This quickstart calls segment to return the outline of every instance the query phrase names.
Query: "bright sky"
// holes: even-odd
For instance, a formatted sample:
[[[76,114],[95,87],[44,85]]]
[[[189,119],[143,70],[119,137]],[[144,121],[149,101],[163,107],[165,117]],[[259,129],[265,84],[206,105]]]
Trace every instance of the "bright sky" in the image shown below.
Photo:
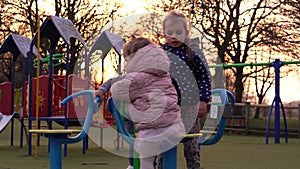
[[[300,95],[300,83],[297,73],[293,72],[295,73],[290,73],[287,77],[280,79],[280,97],[283,103],[284,102],[289,102],[297,100],[300,100],[299,93]],[[148,13],[146,12],[145,7],[155,0],[150,1],[148,0],[123,0],[120,2],[124,3],[124,8],[120,9],[122,13],[126,14],[135,14]],[[54,9],[50,7],[53,6],[54,1],[52,0],[40,0],[38,1],[41,5],[39,6],[47,6],[47,9],[44,9],[51,14],[53,14]],[[267,98],[269,98],[269,104],[272,102],[275,94],[275,86],[271,87],[268,93],[267,94]]]
[[[124,4],[125,5],[123,11],[124,9],[124,12],[134,11],[134,14],[139,14],[148,12],[145,9],[145,8],[147,5],[146,0],[122,0],[122,1]]]
[[[139,14],[148,12],[145,9],[145,7],[152,1],[144,0],[122,0],[123,5],[124,3],[124,8],[122,9],[121,10],[122,13]],[[53,0],[38,0],[38,3],[42,5],[39,6],[47,6],[47,8],[45,10],[51,14],[54,12],[53,9],[54,4]],[[98,1],[96,0],[91,0],[94,1]]]
[[[44,9],[45,11],[50,12],[48,13],[52,15],[53,13],[54,15],[54,4],[53,0],[38,0],[38,4],[40,4],[37,6],[44,6],[48,7]]]
[[[124,4],[124,8],[120,9],[119,8],[119,12],[125,15],[129,14],[132,15],[138,14],[147,13],[147,9],[146,11],[145,8],[151,1],[150,2],[147,0],[123,0],[120,2]],[[47,6],[47,8],[43,10],[45,10],[51,15],[55,14],[54,13],[54,1],[52,0],[38,0],[39,6]],[[116,75],[115,74],[112,70],[106,70],[106,71],[105,75],[110,74]],[[101,79],[101,73],[97,73],[96,77],[97,79]],[[94,2],[98,0],[91,0],[91,4],[92,3]]]
[[[299,97],[300,91],[300,82],[298,77],[297,72],[290,72],[287,77],[281,78],[280,81],[280,96],[281,100],[284,104],[285,101],[286,103],[294,101],[300,100],[300,95]],[[267,96],[270,100],[269,99],[269,104],[271,104],[275,96],[275,86],[272,86],[269,90]]]

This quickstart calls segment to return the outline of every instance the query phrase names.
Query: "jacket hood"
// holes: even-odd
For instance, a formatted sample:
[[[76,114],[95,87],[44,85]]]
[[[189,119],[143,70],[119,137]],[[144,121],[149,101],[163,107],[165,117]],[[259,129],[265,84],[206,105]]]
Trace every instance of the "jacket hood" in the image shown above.
[[[168,72],[169,72],[170,66],[170,61],[165,51],[162,49],[158,47],[153,44],[150,44],[138,50],[133,56],[131,60],[127,63],[126,70],[127,73],[138,72],[146,72],[154,75],[159,76]]]

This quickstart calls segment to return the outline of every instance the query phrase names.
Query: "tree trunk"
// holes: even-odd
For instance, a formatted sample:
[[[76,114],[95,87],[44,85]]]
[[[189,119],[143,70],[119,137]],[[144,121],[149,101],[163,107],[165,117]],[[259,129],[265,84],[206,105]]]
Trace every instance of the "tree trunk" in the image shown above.
[[[243,81],[243,68],[245,67],[237,67],[236,70],[237,71],[236,74],[235,89],[235,95],[236,93],[235,99],[237,103],[241,103],[242,101],[244,88]]]
[[[216,67],[218,68],[215,68],[214,84],[216,88],[226,88],[225,84],[226,80],[225,79],[224,68]],[[222,51],[221,53],[219,50],[219,56],[221,57],[217,57],[217,64],[223,64],[222,60],[225,60],[222,58],[225,58],[220,56],[224,56],[224,52]]]
[[[254,117],[254,119],[259,119],[260,112],[261,108],[259,107],[257,107],[256,110]],[[258,98],[258,104],[262,104],[263,100],[263,95],[259,95]]]
[[[254,119],[259,119],[260,109],[260,107],[257,107],[255,112]]]
[[[214,84],[216,88],[226,88],[225,83],[225,77],[223,68],[216,68],[215,71],[216,69],[215,75],[213,81],[214,79]]]
[[[235,85],[235,102],[237,103],[241,103],[242,101],[244,88],[243,83],[243,67],[237,67],[236,70],[237,70]],[[235,107],[234,109],[234,113],[232,114],[237,115],[244,115],[243,108],[241,107]]]

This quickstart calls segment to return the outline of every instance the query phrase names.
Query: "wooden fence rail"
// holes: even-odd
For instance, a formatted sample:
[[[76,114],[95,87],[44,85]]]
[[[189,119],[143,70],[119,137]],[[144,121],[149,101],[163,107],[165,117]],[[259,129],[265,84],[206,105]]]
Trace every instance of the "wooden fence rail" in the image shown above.
[[[237,116],[240,118],[244,118],[245,122],[245,134],[247,135],[249,134],[249,130],[250,108],[258,108],[256,107],[265,108],[270,108],[270,105],[262,104],[250,104],[250,102],[245,102],[247,103],[235,103],[235,106],[238,107],[243,107],[245,112],[244,116]],[[284,109],[295,109],[299,111],[297,111],[298,116],[297,119],[298,117],[297,137],[300,138],[300,104],[297,105],[299,106],[294,106],[284,105]],[[233,115],[232,117],[234,118],[235,116]]]

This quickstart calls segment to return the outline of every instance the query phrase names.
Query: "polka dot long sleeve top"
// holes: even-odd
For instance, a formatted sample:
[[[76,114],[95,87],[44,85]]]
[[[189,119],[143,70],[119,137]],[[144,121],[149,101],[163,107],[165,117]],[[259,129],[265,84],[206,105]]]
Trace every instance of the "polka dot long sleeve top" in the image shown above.
[[[188,73],[192,71],[192,73],[197,84],[200,101],[209,102],[211,94],[211,78],[207,63],[202,52],[199,48],[197,50],[193,50],[192,53],[194,57],[193,58],[194,63],[189,62],[188,59],[185,45],[179,46],[181,47],[175,48],[172,47],[167,43],[162,46],[162,47],[167,53],[169,57],[172,55],[173,56],[177,56],[190,68],[185,70],[181,68],[183,67],[176,63],[172,63],[172,59],[170,58],[171,63],[171,67],[173,64],[174,70],[175,70],[179,73],[180,70],[180,76],[187,76]],[[186,96],[183,96],[179,93],[184,93],[187,91],[195,91],[195,89],[190,90],[192,89],[190,88],[195,88],[190,82],[186,82],[186,80],[182,80],[185,81],[181,84],[177,84],[180,82],[178,82],[172,77],[173,79],[172,79],[178,93],[179,98],[179,102]],[[170,71],[171,75],[172,76],[172,71],[171,73]],[[186,77],[182,78],[186,79]]]

